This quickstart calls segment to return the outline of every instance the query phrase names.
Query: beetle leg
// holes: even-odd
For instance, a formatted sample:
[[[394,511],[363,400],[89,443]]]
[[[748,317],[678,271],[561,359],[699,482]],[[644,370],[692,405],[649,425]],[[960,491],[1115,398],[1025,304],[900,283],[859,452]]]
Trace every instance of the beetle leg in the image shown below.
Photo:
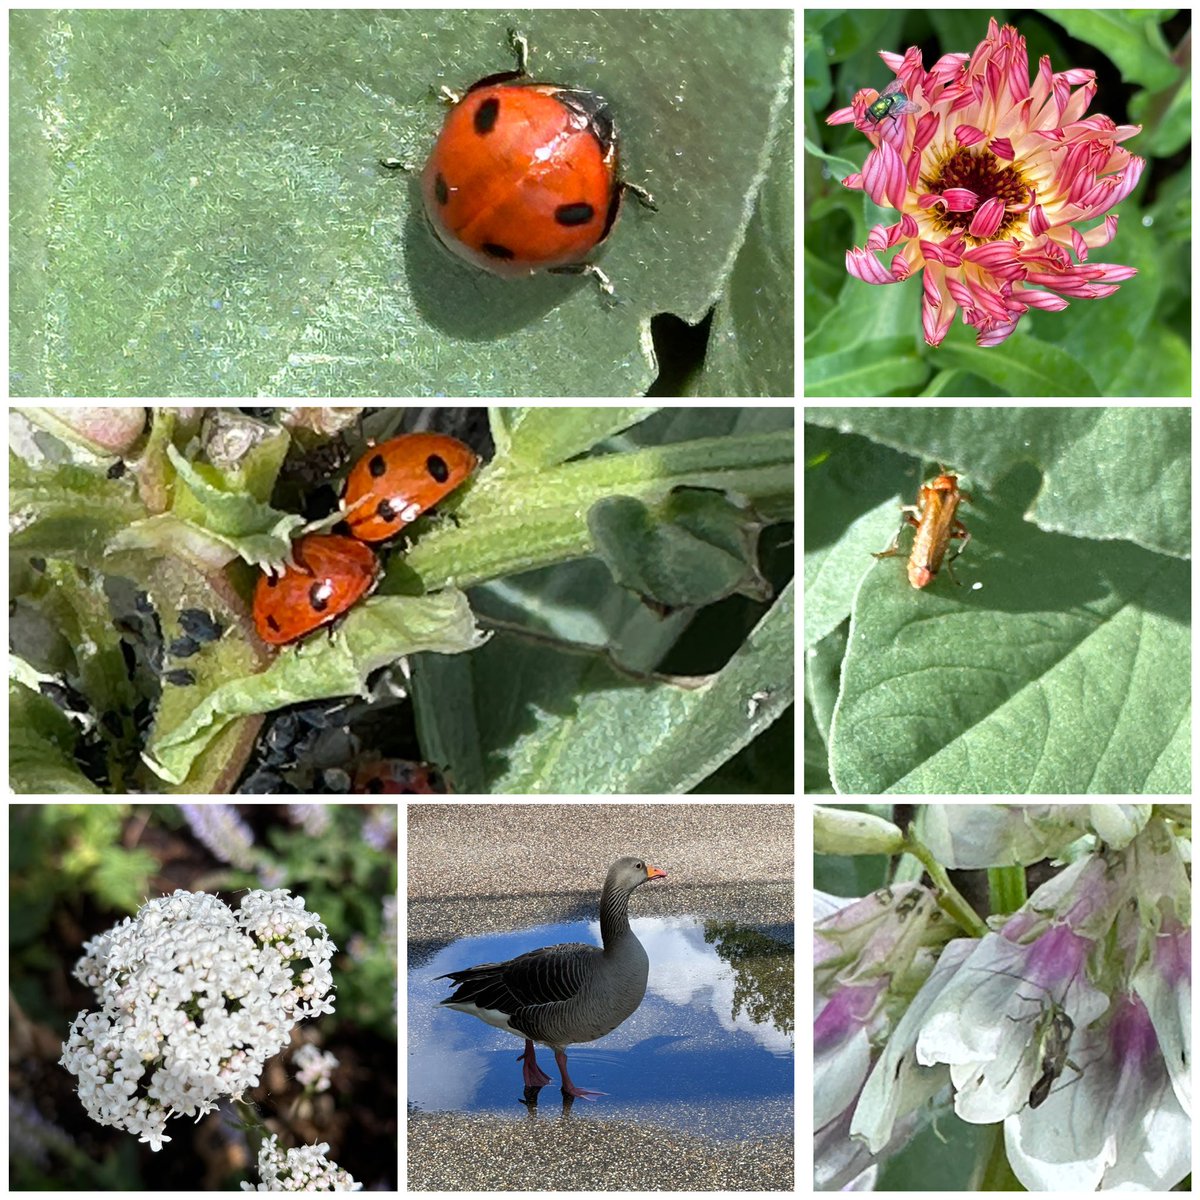
[[[873,557],[880,558],[897,555],[902,552],[898,549],[899,537],[905,527],[903,522],[888,548],[881,552],[872,552]],[[920,510],[916,506],[908,505],[901,505],[900,510],[904,516],[904,521],[915,527],[919,527]]]
[[[952,563],[963,551],[970,540],[971,534],[959,521],[955,520],[949,534],[950,538],[962,538],[962,543],[946,560],[945,565],[952,581],[958,586],[962,586],[953,574]]]

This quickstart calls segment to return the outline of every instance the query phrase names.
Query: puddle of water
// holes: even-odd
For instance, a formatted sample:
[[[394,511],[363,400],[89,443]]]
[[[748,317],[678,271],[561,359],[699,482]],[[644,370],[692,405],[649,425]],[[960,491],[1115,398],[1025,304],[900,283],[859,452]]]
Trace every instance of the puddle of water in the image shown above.
[[[721,1138],[792,1132],[794,1025],[794,957],[791,945],[758,931],[686,917],[633,919],[630,923],[650,958],[647,993],[639,1009],[613,1032],[598,1041],[568,1046],[569,1071],[577,1085],[609,1093],[596,1102],[576,1101],[572,1115],[619,1117],[650,1110],[659,1122]],[[520,1055],[524,1040],[469,1015],[439,1006],[453,984],[436,976],[479,963],[503,961],[529,950],[564,942],[599,943],[599,924],[594,921],[538,927],[510,934],[494,934],[457,941],[409,970],[409,1104],[424,1111],[524,1113]],[[539,1109],[549,1116],[561,1111],[560,1081],[552,1050],[538,1045],[538,1062],[553,1081],[539,1092]]]

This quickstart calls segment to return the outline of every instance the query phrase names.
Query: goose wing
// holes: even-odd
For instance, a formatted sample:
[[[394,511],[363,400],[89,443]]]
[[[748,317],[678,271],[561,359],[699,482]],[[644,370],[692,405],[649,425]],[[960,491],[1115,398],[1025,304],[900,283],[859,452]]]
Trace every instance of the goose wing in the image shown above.
[[[453,980],[458,986],[452,995],[440,1002],[445,1005],[477,1008],[516,1017],[522,1010],[571,1000],[580,992],[601,951],[596,947],[583,944],[561,944],[528,952],[505,962],[481,964],[441,976]]]

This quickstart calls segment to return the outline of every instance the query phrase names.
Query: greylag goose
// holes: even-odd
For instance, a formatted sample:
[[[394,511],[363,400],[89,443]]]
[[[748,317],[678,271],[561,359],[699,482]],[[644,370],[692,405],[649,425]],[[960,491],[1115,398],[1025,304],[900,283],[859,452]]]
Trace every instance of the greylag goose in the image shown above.
[[[539,1087],[551,1081],[536,1063],[535,1041],[551,1047],[561,1074],[563,1095],[588,1099],[604,1094],[575,1086],[567,1072],[567,1045],[595,1040],[611,1032],[637,1010],[645,994],[649,966],[646,952],[628,925],[628,899],[635,888],[646,881],[666,876],[666,872],[632,856],[618,859],[607,874],[600,900],[601,947],[576,943],[556,945],[529,952],[502,963],[485,963],[438,977],[458,984],[454,993],[439,1003],[474,1016],[525,1039],[525,1050],[517,1059],[523,1062],[525,1087]]]

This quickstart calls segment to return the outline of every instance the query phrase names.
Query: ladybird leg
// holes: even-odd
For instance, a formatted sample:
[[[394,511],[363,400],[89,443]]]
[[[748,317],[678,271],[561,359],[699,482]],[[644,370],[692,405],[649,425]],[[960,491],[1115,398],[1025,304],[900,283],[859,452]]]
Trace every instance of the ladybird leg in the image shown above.
[[[598,266],[588,263],[582,264],[571,264],[560,267],[551,268],[546,272],[550,274],[567,275],[584,275],[593,277],[602,294],[609,298],[615,298],[616,294],[610,279]]]
[[[508,34],[510,47],[516,58],[516,73],[523,76],[527,74],[527,66],[529,51],[527,38],[510,28]]]
[[[413,174],[416,170],[415,165],[408,161],[394,158],[388,158],[379,160],[380,165],[385,168],[391,170],[402,170]]]
[[[656,202],[652,194],[647,190],[639,185],[626,181],[621,181],[619,185],[623,194],[627,192],[633,194],[641,203],[645,207],[652,211],[659,211]]]
[[[462,94],[457,92],[443,84],[436,95],[442,102],[451,107],[455,106],[461,102]]]

